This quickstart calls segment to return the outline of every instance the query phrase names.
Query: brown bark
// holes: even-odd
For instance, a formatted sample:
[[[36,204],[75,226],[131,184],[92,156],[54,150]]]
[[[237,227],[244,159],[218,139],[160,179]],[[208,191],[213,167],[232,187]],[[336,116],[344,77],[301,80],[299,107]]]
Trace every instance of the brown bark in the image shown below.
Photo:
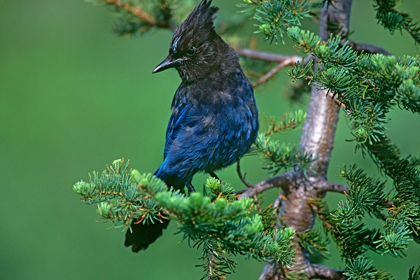
[[[313,87],[306,119],[303,127],[300,145],[300,149],[306,153],[312,153],[314,160],[311,165],[311,170],[305,174],[297,169],[290,173],[277,176],[278,186],[283,188],[286,199],[283,200],[280,213],[286,226],[290,227],[299,233],[312,229],[315,216],[309,204],[307,199],[320,197],[327,191],[337,191],[341,192],[346,190],[346,186],[327,182],[327,173],[333,147],[340,107],[332,98],[327,96],[327,92]],[[267,264],[259,280],[266,280],[285,279],[285,272],[306,272],[309,278],[334,279],[347,279],[340,271],[311,264],[308,259],[308,254],[299,244],[298,236],[294,241],[296,253],[293,266],[282,268],[274,264]],[[340,26],[341,32],[348,33],[350,11],[352,0],[336,0],[331,6],[323,8],[320,21],[319,34],[323,41],[329,39],[328,24],[334,24]],[[242,196],[250,196],[253,190],[247,190]],[[289,183],[288,187],[283,185]]]

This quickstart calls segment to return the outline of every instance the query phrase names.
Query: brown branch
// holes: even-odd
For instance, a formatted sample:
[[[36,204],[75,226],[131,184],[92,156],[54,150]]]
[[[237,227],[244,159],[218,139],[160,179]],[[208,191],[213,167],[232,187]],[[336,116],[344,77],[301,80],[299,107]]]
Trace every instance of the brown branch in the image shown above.
[[[335,103],[345,110],[346,110],[347,106],[346,108],[346,105],[339,100],[336,95],[334,96],[335,95],[331,92],[329,92],[329,96],[335,101]]]
[[[322,225],[327,231],[331,231],[335,233],[336,231],[335,227],[327,220],[327,218],[318,207],[314,202],[309,200],[309,204],[312,210],[316,213],[318,217],[321,221]]]
[[[293,177],[292,173],[283,173],[285,174],[278,175],[270,178],[266,180],[260,182],[254,186],[243,191],[239,197],[239,198],[248,197],[252,197],[269,189],[276,188],[280,188],[284,190],[288,190],[291,183],[292,183]]]
[[[303,65],[305,65],[312,59],[316,59],[315,57],[309,56],[304,58],[296,55],[290,56],[281,55],[273,53],[259,51],[251,49],[243,49],[236,51],[240,56],[252,59],[265,61],[268,62],[273,62],[280,63],[272,69],[256,82],[252,86],[257,87],[266,82],[275,75],[278,71],[287,66],[295,65],[294,64],[299,61],[303,61]]]
[[[404,24],[402,25],[403,27],[411,36],[417,43],[420,42],[420,38],[419,37],[409,26],[410,25]]]
[[[311,96],[306,119],[302,130],[302,134],[300,144],[300,149],[305,153],[312,153],[314,160],[311,164],[311,168],[319,176],[326,177],[333,147],[335,134],[339,115],[340,108],[333,99],[326,97],[327,90],[319,90],[315,87],[312,87]]]
[[[327,192],[346,193],[350,192],[349,191],[349,186],[342,184],[333,182],[325,181],[321,186],[320,192],[322,193]]]
[[[313,264],[312,263],[311,268],[312,268],[309,277],[311,279],[315,278],[320,279],[342,280],[344,280],[348,279],[347,277],[343,275],[344,271],[340,270],[337,270],[319,265]]]
[[[160,21],[155,18],[148,13],[143,11],[139,6],[135,7],[128,3],[125,3],[119,0],[106,0],[105,3],[108,4],[121,8],[128,12],[132,14],[141,20],[150,24],[151,25],[161,28],[168,29],[175,31],[176,27],[175,27],[168,22],[164,21]]]
[[[315,218],[313,206],[309,201],[322,197],[322,189],[326,180],[333,147],[340,108],[333,99],[327,97],[327,91],[312,87],[311,96],[304,125],[303,124],[301,139],[299,147],[303,153],[312,153],[314,160],[306,174],[300,170],[294,170],[291,174],[287,173],[282,175],[281,184],[272,184],[262,183],[263,189],[279,186],[288,186],[284,193],[286,199],[283,201],[279,215],[288,218],[283,220],[285,226],[292,228],[298,234],[313,228]],[[328,24],[336,24],[342,32],[348,33],[352,0],[334,0],[334,6],[324,6],[321,13],[320,20],[319,34],[322,40],[326,41],[330,36],[328,29]],[[306,271],[323,279],[346,279],[338,277],[340,272],[334,273],[333,269],[324,269],[309,262],[308,255],[296,237],[293,242],[295,248],[294,263],[287,270],[293,272]],[[281,272],[275,264],[267,263],[260,279],[269,280],[281,279]],[[241,196],[252,196],[254,189],[248,189]]]
[[[291,58],[291,56],[280,55],[278,54],[273,53],[265,52],[249,49],[240,49],[242,50],[237,50],[237,52],[240,56],[245,57],[252,59],[265,61],[270,62],[282,63],[283,62]],[[302,61],[302,57],[298,57],[301,59]]]
[[[283,198],[281,194],[279,194],[278,198],[277,198],[272,207],[273,207],[275,213],[278,214],[280,208],[282,203]]]
[[[351,40],[348,40],[348,45],[358,52],[361,52],[373,54],[382,54],[388,56],[393,55],[381,47],[379,47],[374,45],[363,43],[357,43]]]
[[[290,66],[301,60],[302,60],[302,58],[298,56],[291,56],[280,63],[275,67],[272,69],[262,77],[256,82],[255,82],[253,86],[255,88],[266,82],[271,78],[280,70],[286,66]]]

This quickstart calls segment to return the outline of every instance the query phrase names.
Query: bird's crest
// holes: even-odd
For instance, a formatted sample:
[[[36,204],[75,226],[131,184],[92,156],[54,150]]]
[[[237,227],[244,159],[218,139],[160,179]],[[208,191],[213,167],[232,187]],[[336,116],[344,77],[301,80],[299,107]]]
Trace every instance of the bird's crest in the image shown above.
[[[213,20],[214,21],[217,12],[220,8],[213,6],[211,7],[212,0],[202,0],[200,4],[196,6],[192,12],[189,15],[183,22],[176,31],[173,37],[172,44],[177,43],[180,39],[183,41],[182,37],[195,37],[187,39],[199,39],[205,36],[214,35],[215,33]]]

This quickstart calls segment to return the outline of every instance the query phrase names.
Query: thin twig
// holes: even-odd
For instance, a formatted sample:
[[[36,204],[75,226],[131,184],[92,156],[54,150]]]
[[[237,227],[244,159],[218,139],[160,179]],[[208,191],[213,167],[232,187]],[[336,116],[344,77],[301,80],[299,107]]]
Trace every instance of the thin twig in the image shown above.
[[[298,56],[291,56],[280,63],[275,67],[272,69],[256,82],[255,82],[253,86],[255,88],[266,82],[271,78],[280,70],[286,66],[290,66],[301,60],[302,60],[302,58]]]
[[[246,186],[249,188],[254,188],[255,186],[250,183],[247,180],[246,182],[245,176],[243,176],[241,170],[240,166],[240,162],[238,159],[237,164],[237,172],[240,179],[245,185]],[[245,175],[247,174],[243,174]]]
[[[405,24],[403,24],[403,28],[409,33],[416,42],[419,42],[420,40],[419,36],[407,25]],[[416,27],[415,29],[417,29]]]
[[[335,226],[331,224],[327,219],[327,218],[322,212],[315,204],[310,201],[308,201],[310,206],[312,209],[318,216],[321,221],[322,224],[325,229],[329,231],[336,232]]]
[[[160,21],[155,18],[148,13],[143,11],[139,6],[135,7],[128,3],[125,3],[121,1],[117,0],[106,0],[106,4],[114,5],[115,6],[123,9],[128,12],[132,14],[141,20],[150,24],[151,25],[161,28],[173,30],[173,32],[176,28],[176,27],[165,21]]]
[[[278,175],[270,178],[266,180],[262,181],[255,185],[251,188],[249,188],[242,192],[239,198],[248,197],[252,197],[257,194],[261,193],[267,190],[274,188],[280,188],[287,191],[293,179],[293,177],[292,173],[283,173],[285,174]]]
[[[308,277],[311,279],[315,278],[318,279],[324,279],[339,280],[343,280],[348,279],[347,277],[343,275],[343,272],[345,272],[341,270],[337,270],[319,265],[315,264],[311,264],[312,272],[310,276]]]
[[[237,51],[237,52],[240,56],[245,57],[252,59],[260,60],[270,62],[274,62],[281,63],[291,58],[291,56],[281,55],[274,53],[264,52],[251,49],[242,49]],[[302,60],[302,57],[299,57],[299,60]]]
[[[260,203],[259,203],[257,194],[255,194],[253,198],[254,198],[254,202],[260,215],[264,214],[263,213]]]
[[[276,54],[276,53],[265,52],[251,49],[242,49],[236,51],[240,56],[245,57],[252,59],[265,61],[270,62],[274,62],[281,63],[290,58],[290,56]],[[364,43],[357,43],[348,39],[348,45],[355,50],[360,52],[362,51],[373,54],[377,53],[385,55],[393,55],[381,47],[373,45]],[[308,62],[310,57],[306,57],[303,61]],[[302,60],[301,56],[298,60]],[[313,59],[315,57],[311,57]]]
[[[208,258],[208,267],[209,277],[210,275],[209,279],[211,279],[213,275],[213,269],[212,267],[214,259],[214,252],[213,250],[209,250],[212,252],[207,256]]]
[[[281,194],[279,194],[278,198],[277,198],[272,207],[273,207],[275,213],[277,214],[279,213],[279,209],[281,205],[283,198]]]
[[[333,92],[330,92],[328,93],[331,98],[336,102],[336,104],[343,108],[345,110],[347,109],[345,104],[340,101],[337,97],[337,96],[332,93]]]

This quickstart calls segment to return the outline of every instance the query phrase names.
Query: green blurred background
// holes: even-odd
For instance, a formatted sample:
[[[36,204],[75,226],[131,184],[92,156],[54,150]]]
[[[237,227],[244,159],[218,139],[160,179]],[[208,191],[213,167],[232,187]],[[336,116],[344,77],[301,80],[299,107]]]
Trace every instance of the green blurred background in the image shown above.
[[[144,252],[134,254],[123,246],[124,233],[117,229],[109,229],[112,225],[95,222],[100,219],[94,206],[85,206],[71,188],[74,183],[87,177],[88,171],[101,170],[115,159],[123,157],[130,159],[133,167],[143,172],[152,172],[161,164],[166,125],[170,114],[169,106],[180,79],[174,70],[151,76],[151,70],[166,56],[171,36],[170,31],[154,31],[146,35],[132,38],[118,38],[109,31],[115,15],[109,9],[92,5],[81,1],[57,0],[10,1],[0,0],[0,146],[1,150],[0,201],[0,279],[200,279],[201,268],[195,268],[201,253],[180,242],[173,224],[161,239]],[[359,0],[354,2],[351,26],[353,40],[380,45],[396,55],[417,54],[413,40],[406,34],[391,35],[376,23],[371,1]],[[420,155],[420,119],[406,112],[397,111],[390,114],[392,119],[388,134],[401,148],[404,155],[411,154]],[[291,105],[283,95],[290,83],[284,70],[276,80],[256,91],[260,112],[269,115],[280,115],[288,111],[305,108],[307,104]],[[351,138],[343,116],[340,123],[329,174],[331,180],[338,180],[338,167],[345,163],[357,163],[372,174],[378,174],[371,161],[354,152],[354,143],[344,141]],[[409,267],[420,264],[420,246],[412,243],[406,260],[372,255],[376,266],[391,270],[397,279],[406,279]],[[237,273],[227,279],[258,279],[264,264],[238,257]],[[250,182],[257,182],[267,176],[256,157],[247,157],[243,163]],[[235,5],[241,1],[213,0],[221,9],[220,18],[238,10]],[[420,17],[420,4],[418,0],[406,0],[401,8],[410,12],[417,21]],[[233,168],[229,168],[219,174],[223,179],[242,187]],[[266,50],[282,53],[293,53],[291,46],[263,44]],[[342,267],[339,257],[334,251],[331,258],[321,262],[336,267]],[[299,141],[299,132],[278,138],[283,141]],[[199,189],[206,176],[198,175],[193,182]],[[332,207],[340,195],[329,195]],[[306,27],[316,31],[316,26],[308,21]],[[277,192],[272,191],[267,201]],[[253,30],[251,21],[249,35]]]

